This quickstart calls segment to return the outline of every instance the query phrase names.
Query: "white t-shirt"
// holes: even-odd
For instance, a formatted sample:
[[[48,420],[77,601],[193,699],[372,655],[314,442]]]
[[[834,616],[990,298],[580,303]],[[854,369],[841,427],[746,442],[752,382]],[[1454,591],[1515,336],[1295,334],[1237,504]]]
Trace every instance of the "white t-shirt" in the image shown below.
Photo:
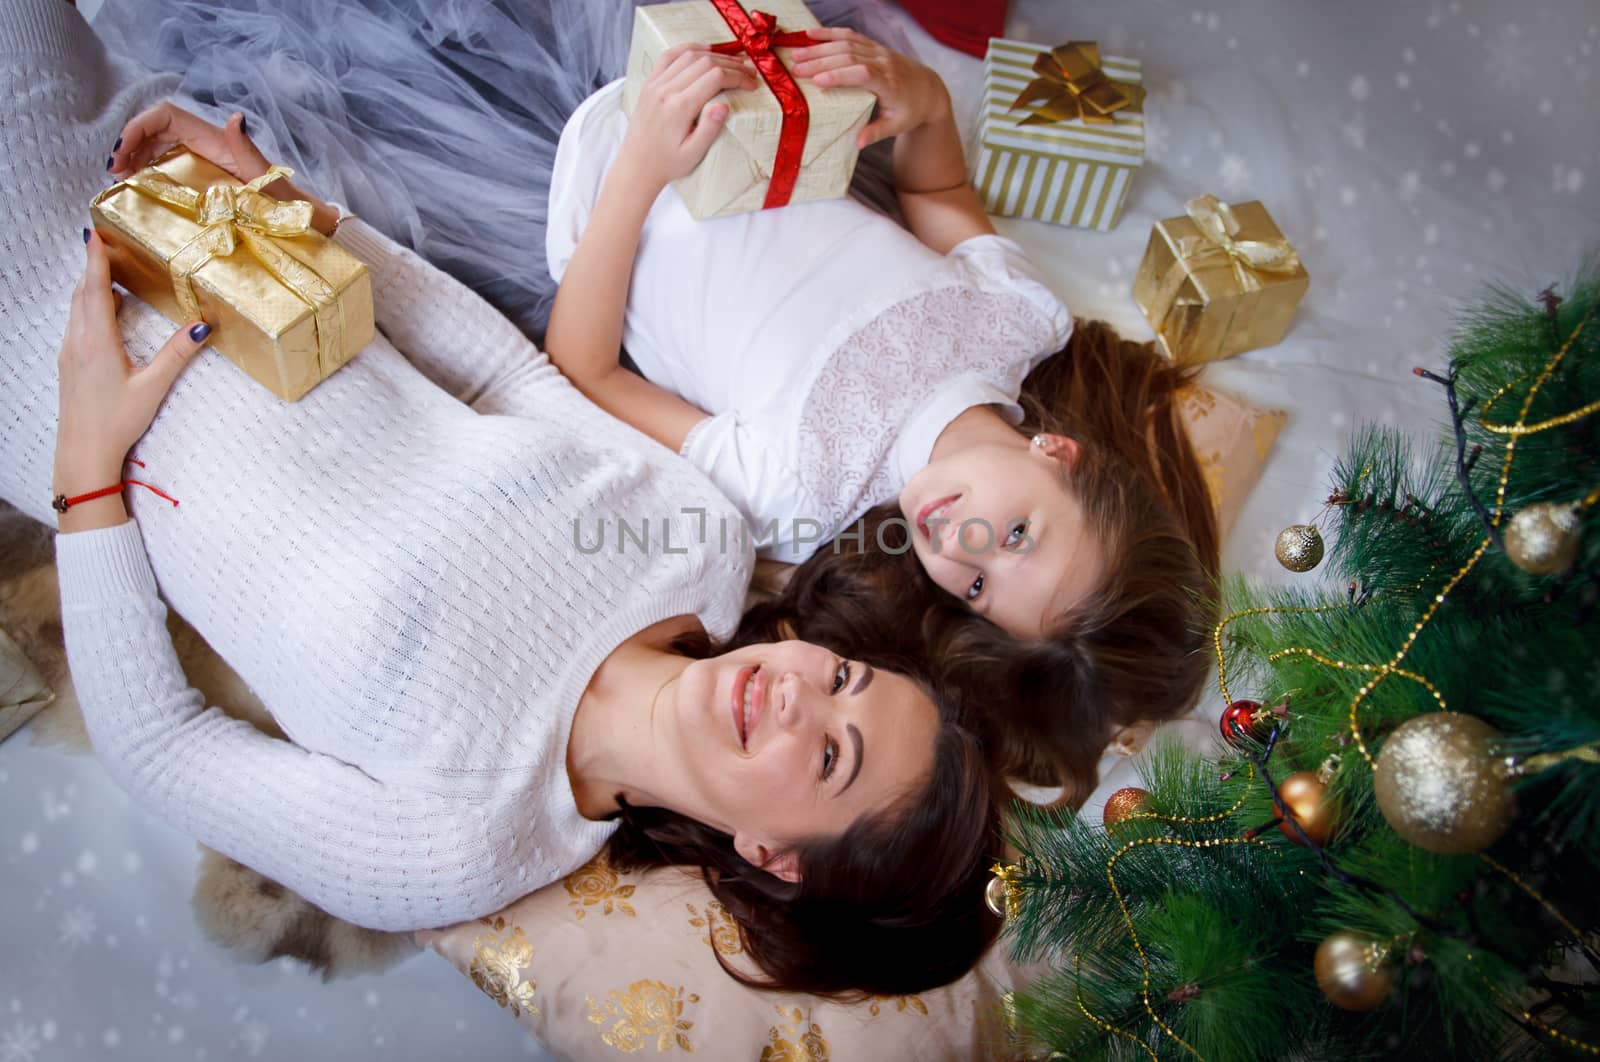
[[[654,203],[641,233],[624,323],[623,343],[645,377],[712,414],[690,431],[681,452],[738,504],[765,557],[799,563],[871,507],[896,497],[908,478],[926,464],[937,435],[959,414],[974,405],[995,404],[1015,420],[1021,381],[1040,360],[1063,347],[1071,331],[1071,316],[1014,242],[992,234],[974,237],[941,256],[891,220],[850,198],[829,200],[696,222],[671,186]],[[618,81],[585,100],[563,130],[553,172],[546,250],[552,276],[563,276],[627,129]]]

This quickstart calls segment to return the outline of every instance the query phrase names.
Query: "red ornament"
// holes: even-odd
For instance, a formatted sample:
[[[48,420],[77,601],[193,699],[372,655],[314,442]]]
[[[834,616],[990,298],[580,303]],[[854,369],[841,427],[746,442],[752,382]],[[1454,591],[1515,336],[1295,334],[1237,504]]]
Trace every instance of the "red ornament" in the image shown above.
[[[1257,724],[1264,721],[1262,705],[1256,701],[1243,699],[1232,702],[1223,712],[1220,719],[1220,727],[1223,738],[1231,747],[1240,748],[1247,739],[1257,738]]]

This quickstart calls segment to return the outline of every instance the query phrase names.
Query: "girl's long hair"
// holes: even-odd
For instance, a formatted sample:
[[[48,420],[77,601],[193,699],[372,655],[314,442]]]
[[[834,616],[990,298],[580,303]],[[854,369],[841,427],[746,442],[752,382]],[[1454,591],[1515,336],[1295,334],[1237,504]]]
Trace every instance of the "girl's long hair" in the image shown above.
[[[934,744],[933,769],[923,781],[882,812],[862,816],[839,837],[817,840],[797,848],[799,882],[789,884],[741,859],[728,835],[672,811],[624,804],[607,852],[612,865],[622,870],[681,865],[700,867],[707,886],[739,926],[743,949],[760,976],[731,966],[719,950],[718,959],[732,977],[752,987],[854,1000],[870,995],[905,995],[947,984],[969,971],[997,937],[1001,922],[985,906],[984,892],[1000,846],[995,786],[978,737],[963,725],[959,699],[925,686],[939,713],[939,729],[926,737]],[[883,652],[859,654],[839,645],[829,647],[877,666],[918,678],[908,660]],[[789,633],[780,625],[745,624],[734,644],[779,640]],[[682,640],[674,647],[685,655],[706,656],[735,646],[712,647],[703,637]]]
[[[933,585],[909,549],[896,504],[880,505],[866,514],[858,536],[826,545],[800,566],[777,599],[757,607],[746,622],[788,622],[798,637],[863,648],[874,645],[927,659],[938,681],[963,691],[993,763],[1011,779],[1063,788],[1062,803],[1078,807],[1096,784],[1098,760],[1110,739],[1124,726],[1175,717],[1193,705],[1207,672],[1206,637],[1215,615],[1219,545],[1215,515],[1206,482],[1181,422],[1179,393],[1191,375],[1162,358],[1151,344],[1127,342],[1102,322],[1079,322],[1066,348],[1042,362],[1023,383],[1024,433],[1059,433],[1079,440],[1082,453],[1062,485],[1080,499],[1107,562],[1099,588],[1036,640],[1016,640]]]

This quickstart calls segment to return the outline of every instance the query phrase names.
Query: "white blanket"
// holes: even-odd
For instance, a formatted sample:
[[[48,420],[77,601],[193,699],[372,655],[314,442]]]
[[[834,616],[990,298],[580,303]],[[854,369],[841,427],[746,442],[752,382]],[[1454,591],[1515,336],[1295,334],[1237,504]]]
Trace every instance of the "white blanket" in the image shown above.
[[[1218,0],[1206,7],[1104,0],[1015,0],[1008,34],[1047,45],[1083,38],[1144,61],[1151,158],[1134,182],[1121,224],[1108,234],[1002,220],[999,228],[1029,249],[1079,317],[1104,317],[1132,336],[1151,333],[1128,293],[1153,220],[1179,213],[1185,199],[1209,190],[1228,200],[1262,199],[1303,255],[1312,288],[1285,343],[1209,368],[1208,381],[1291,411],[1290,422],[1225,551],[1225,567],[1270,579],[1293,579],[1271,557],[1276,531],[1319,512],[1329,467],[1353,425],[1372,418],[1436,432],[1442,416],[1441,394],[1408,369],[1443,362],[1452,315],[1496,280],[1528,293],[1570,276],[1586,250],[1600,246],[1600,127],[1592,113],[1600,48],[1600,13],[1591,0],[1547,0],[1524,7],[1487,0],[1300,3]],[[195,844],[130,806],[93,759],[32,750],[24,734],[0,745],[0,1062],[105,1058],[230,1059],[478,1059],[538,1056],[517,1025],[446,963],[422,956],[385,975],[324,986],[288,966],[248,967],[201,939],[188,906],[197,857]],[[915,36],[970,117],[980,95],[981,63]],[[1168,726],[1203,746],[1221,703],[1212,693],[1193,722]],[[1100,794],[1133,781],[1130,763],[1109,761]]]

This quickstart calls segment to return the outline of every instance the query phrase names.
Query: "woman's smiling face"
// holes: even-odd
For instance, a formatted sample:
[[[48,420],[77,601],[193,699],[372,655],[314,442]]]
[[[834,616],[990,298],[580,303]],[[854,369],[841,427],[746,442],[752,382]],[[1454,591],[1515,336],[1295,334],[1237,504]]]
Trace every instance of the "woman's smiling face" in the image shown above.
[[[799,841],[841,834],[863,814],[881,811],[917,787],[931,773],[938,718],[934,704],[920,686],[903,676],[844,658],[810,642],[790,641],[750,646],[689,664],[672,688],[670,744],[684,774],[691,806],[677,809],[734,836],[736,848],[749,861],[783,874],[780,856]]]
[[[929,463],[906,483],[898,501],[916,557],[935,584],[1013,636],[1026,639],[1040,638],[1052,627],[1055,617],[1078,606],[1099,586],[1105,566],[1104,554],[1082,504],[1067,485],[1078,444],[1059,436],[1045,436],[1040,444],[1025,448],[990,444],[973,446]]]

